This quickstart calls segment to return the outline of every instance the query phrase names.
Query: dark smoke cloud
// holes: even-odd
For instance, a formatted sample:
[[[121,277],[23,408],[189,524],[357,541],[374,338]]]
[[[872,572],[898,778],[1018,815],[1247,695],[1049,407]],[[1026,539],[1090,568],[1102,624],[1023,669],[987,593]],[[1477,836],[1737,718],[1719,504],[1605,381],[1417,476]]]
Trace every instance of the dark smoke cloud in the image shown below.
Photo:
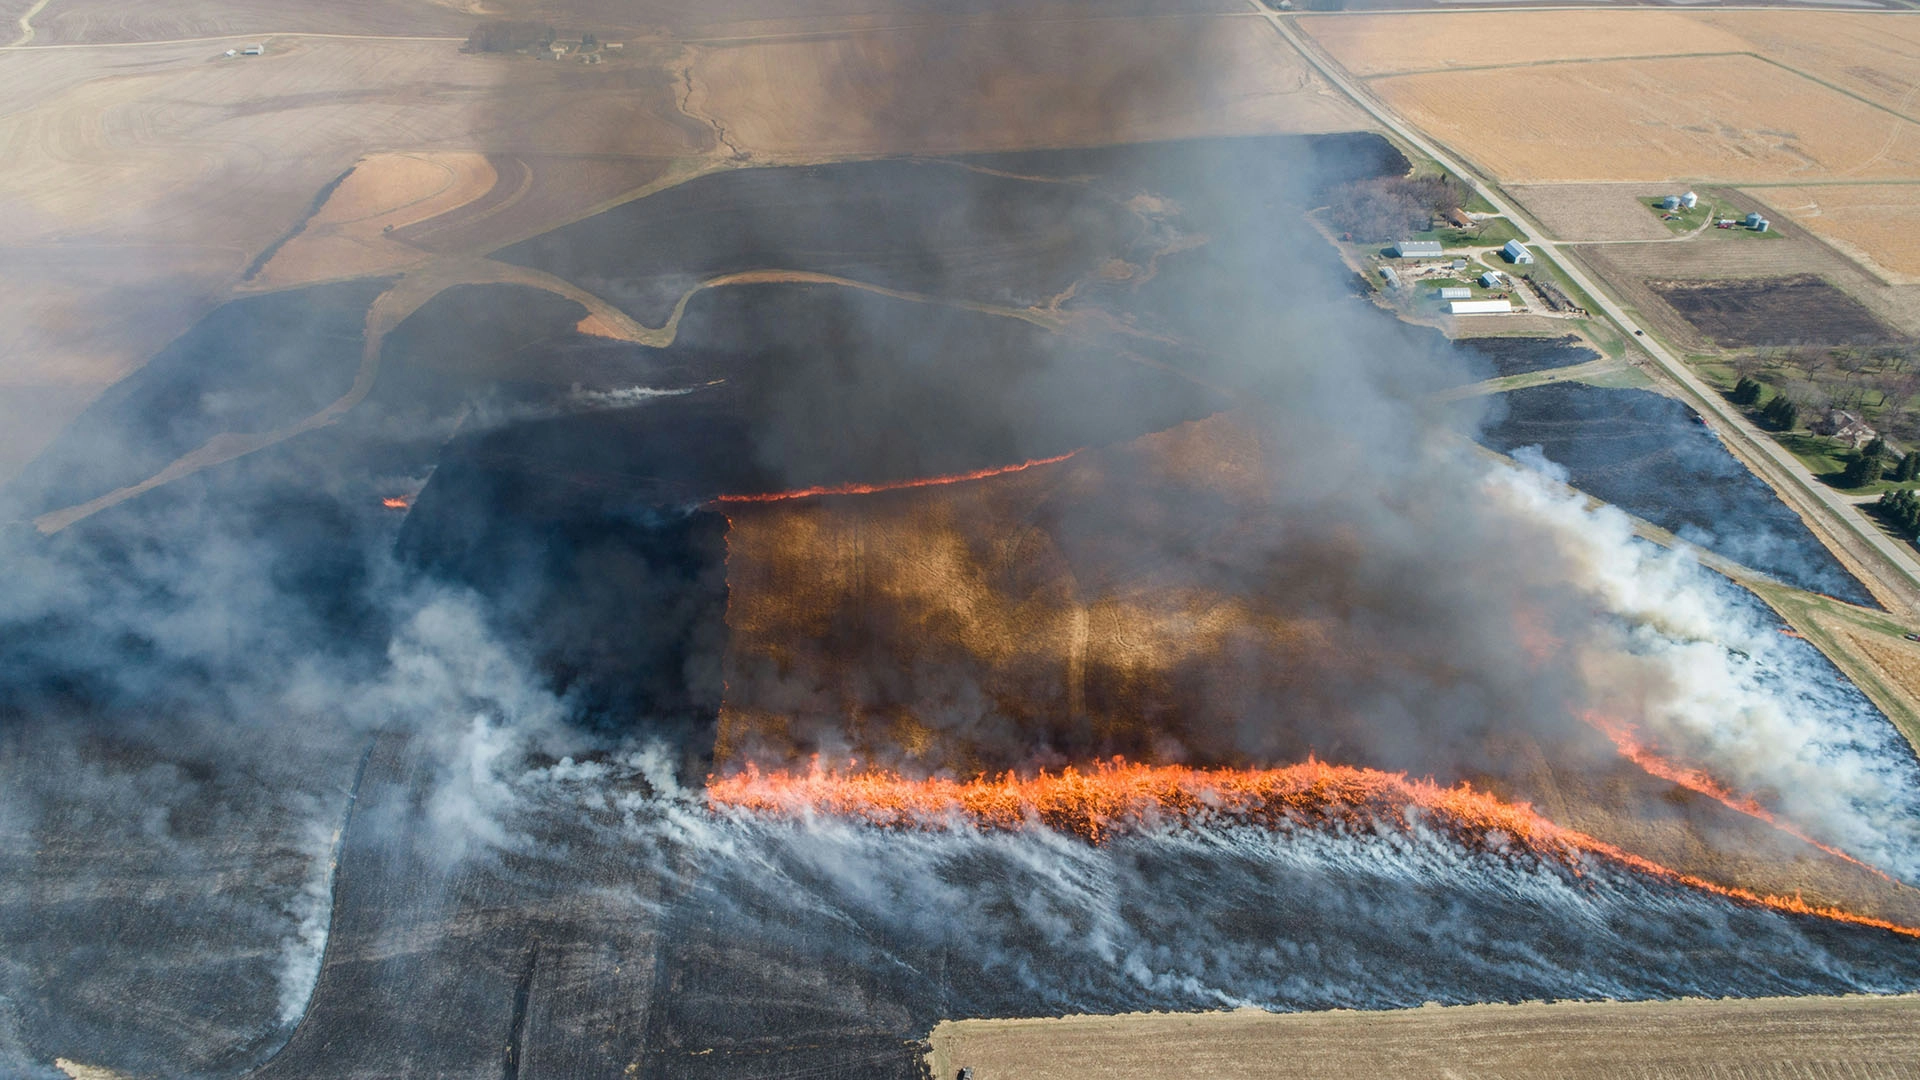
[[[0,894],[0,1063],[43,1070],[52,1045],[117,1032],[129,1061],[167,1061],[181,1040],[166,1025],[124,1019],[128,997],[252,1003],[189,1033],[208,1050],[181,1071],[228,1071],[272,1052],[313,986],[347,794],[377,737],[408,739],[418,795],[353,827],[404,834],[449,883],[437,914],[473,913],[455,884],[474,867],[564,882],[577,843],[669,882],[662,900],[619,899],[635,920],[663,916],[685,895],[716,903],[720,930],[777,940],[794,908],[834,925],[883,928],[916,961],[971,937],[982,973],[1025,989],[960,1008],[1410,1004],[1429,996],[1662,994],[1729,989],[1733,977],[1647,974],[1665,954],[1701,947],[1779,991],[1910,988],[1914,980],[1796,927],[1623,880],[1600,906],[1554,874],[1492,868],[1445,847],[1381,848],[1348,838],[1184,837],[1114,857],[1054,838],[900,838],[829,826],[792,833],[711,819],[688,789],[709,753],[725,640],[712,619],[721,528],[696,508],[713,491],[620,472],[627,436],[682,407],[741,440],[687,446],[685,457],[771,487],[816,483],[867,468],[914,470],[1060,451],[1046,440],[1092,415],[1115,442],[1169,425],[1168,394],[1078,399],[1087,352],[1143,347],[1135,335],[1039,339],[1016,380],[1001,366],[939,367],[940,357],[980,352],[977,323],[810,286],[798,301],[817,315],[792,356],[832,355],[807,381],[774,366],[735,398],[704,389],[724,350],[618,354],[638,376],[534,391],[514,379],[445,380],[448,408],[418,415],[375,393],[363,416],[161,488],[47,538],[22,521],[0,536],[8,580],[0,588],[0,835],[10,836]],[[1918,871],[1912,768],[1888,766],[1884,721],[1696,566],[1640,548],[1617,517],[1592,514],[1536,474],[1510,473],[1463,448],[1479,416],[1431,404],[1433,393],[1474,377],[1465,359],[1343,294],[1345,273],[1297,218],[1327,180],[1355,171],[1353,143],[1226,141],[1061,161],[1008,153],[984,166],[1119,175],[1064,221],[1025,215],[990,176],[943,165],[941,206],[905,208],[913,192],[876,186],[869,204],[896,207],[908,237],[884,268],[987,304],[1034,305],[1066,287],[1101,249],[1074,236],[1123,221],[1142,266],[1161,250],[1160,276],[1128,298],[1089,287],[1086,304],[1138,303],[1147,329],[1187,343],[1152,356],[1198,379],[1187,411],[1231,405],[1258,437],[1267,486],[1252,508],[1158,488],[1153,502],[1066,503],[1046,525],[1062,547],[1100,549],[1120,537],[1171,586],[1199,586],[1326,629],[1325,653],[1277,657],[1252,645],[1222,657],[1146,754],[1208,762],[1282,762],[1316,751],[1356,763],[1519,782],[1512,745],[1530,739],[1571,769],[1612,760],[1580,713],[1618,707],[1750,790],[1770,792],[1819,834],[1909,877]],[[940,143],[950,87],[1006,74],[1048,72],[1081,42],[1064,29],[1041,41],[1008,29],[890,58],[875,123]],[[1084,759],[1084,738],[1012,723],[986,687],[949,665],[878,665],[861,676],[1006,768]],[[1163,109],[1201,107],[1199,39],[1156,26],[1142,62],[1040,102],[1034,131],[1112,132]],[[1250,905],[1303,866],[1320,877],[1289,910],[1371,889],[1407,891],[1347,910],[1369,928],[1364,947],[1341,953],[1343,926],[1252,920],[1215,906],[1187,921],[1180,906],[1222,881]],[[842,747],[842,703],[814,686],[767,677],[728,692],[793,711],[802,744]],[[1616,966],[1582,973],[1485,916],[1518,896],[1592,934],[1574,943]],[[823,255],[781,231],[793,212],[769,189],[764,205],[722,208],[761,266],[805,268]],[[1003,280],[935,238],[996,236],[1010,265],[1036,230],[1066,237]],[[111,478],[139,464],[112,425],[68,449]],[[71,958],[119,904],[148,919],[83,971]],[[551,14],[574,24],[671,25],[694,14],[617,6]],[[696,270],[668,265],[609,298],[639,306],[678,294]],[[380,485],[430,476],[407,525],[377,506]],[[507,86],[495,128],[514,136],[533,122]],[[614,119],[584,116],[570,138],[616,146]],[[1247,527],[1194,544],[1192,524],[1225,512]],[[39,485],[9,492],[22,517],[58,503]],[[1639,939],[1619,923],[1649,905],[1662,918]],[[670,99],[657,70],[620,85]],[[1418,921],[1422,947],[1395,954],[1392,935]],[[36,1003],[32,989],[57,976],[75,987]],[[193,416],[217,418],[225,399],[195,398]],[[998,884],[988,905],[967,884],[983,875]],[[551,820],[574,813],[582,835],[569,839]],[[766,422],[726,429],[728,407]],[[167,974],[219,969],[203,983]],[[1176,878],[1165,904],[1144,895]],[[1133,202],[1174,190],[1173,206]],[[1356,989],[1386,969],[1378,995]]]

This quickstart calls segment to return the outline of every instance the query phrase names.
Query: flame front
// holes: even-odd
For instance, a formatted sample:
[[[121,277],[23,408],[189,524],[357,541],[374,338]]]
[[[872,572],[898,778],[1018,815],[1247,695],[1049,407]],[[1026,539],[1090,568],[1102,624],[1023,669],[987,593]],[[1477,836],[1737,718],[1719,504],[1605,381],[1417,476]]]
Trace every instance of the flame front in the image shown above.
[[[1661,757],[1646,745],[1633,725],[1596,712],[1584,715],[1587,722],[1607,737],[1621,754],[1649,774],[1710,798],[1739,813],[1750,816],[1830,855],[1867,870],[1889,881],[1893,880],[1890,875],[1832,846],[1814,839],[1801,830],[1779,819],[1752,797],[1738,794],[1701,769],[1685,767]]]
[[[412,500],[403,496],[394,496],[392,497],[383,497],[380,502],[385,509],[404,510],[409,508]]]
[[[1042,826],[1100,843],[1119,833],[1157,825],[1194,827],[1217,823],[1333,828],[1362,833],[1430,827],[1478,850],[1529,854],[1564,865],[1578,875],[1594,860],[1609,862],[1655,878],[1782,912],[1816,916],[1920,938],[1920,929],[1785,897],[1716,884],[1669,868],[1582,833],[1556,825],[1524,803],[1510,803],[1465,784],[1450,787],[1400,774],[1311,760],[1273,769],[1208,769],[1130,764],[1117,759],[1086,772],[1071,768],[1023,779],[1011,773],[962,782],[942,779],[914,780],[889,771],[834,771],[815,766],[805,773],[745,771],[707,783],[708,806],[784,818],[826,815],[886,828],[925,829],[971,827],[1002,832]]]
[[[722,494],[714,500],[720,503],[755,503],[776,502],[824,496],[860,495],[969,482],[1024,471],[1035,467],[1058,463],[1069,459],[1080,451],[1076,450],[1055,456],[1025,461],[1010,465],[991,467],[962,473],[873,484],[852,483],[813,487],[783,492],[756,494]]]

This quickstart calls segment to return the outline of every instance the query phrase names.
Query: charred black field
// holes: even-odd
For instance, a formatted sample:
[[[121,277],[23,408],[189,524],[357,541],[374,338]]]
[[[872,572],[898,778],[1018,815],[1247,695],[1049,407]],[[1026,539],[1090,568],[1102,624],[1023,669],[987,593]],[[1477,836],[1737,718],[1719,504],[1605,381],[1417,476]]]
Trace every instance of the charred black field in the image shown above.
[[[1434,394],[1475,379],[1577,363],[1591,356],[1572,340],[1504,342],[1458,351],[1344,293],[1345,270],[1300,218],[1332,185],[1409,168],[1384,139],[1361,136],[1205,140],[1115,148],[718,171],[496,253],[603,299],[640,327],[623,337],[580,302],[537,284],[461,280],[436,291],[367,347],[391,278],[234,299],[108,394],[6,490],[8,559],[25,570],[0,588],[0,729],[13,799],[0,803],[0,1069],[38,1078],[56,1056],[143,1077],[919,1076],[922,1037],[939,1018],[1155,1009],[1397,1007],[1436,1001],[1911,991],[1920,985],[1920,949],[1894,932],[1769,909],[1610,865],[1588,874],[1415,831],[1387,839],[1320,830],[1168,830],[1101,847],[1042,830],[1002,835],[757,821],[713,812],[701,798],[729,688],[729,498],[872,489],[1011,470],[1169,433],[1233,409],[1274,417],[1277,503],[1296,525],[1253,538],[1189,519],[1211,502],[1091,515],[1067,482],[1045,492],[991,555],[1018,566],[1031,536],[1151,534],[1157,557],[1206,564],[1212,581],[1294,579],[1315,606],[1276,636],[1315,642],[1344,619],[1364,645],[1329,695],[1385,712],[1416,694],[1369,684],[1401,641],[1384,617],[1431,583],[1408,568],[1444,546],[1480,558],[1507,540],[1453,522],[1454,474],[1414,469]],[[1559,385],[1514,393],[1483,437],[1500,450],[1538,444],[1583,489],[1787,580],[1848,599],[1862,591],[1761,486],[1664,397]],[[31,520],[148,479],[217,439],[295,432],[156,485],[47,535]],[[908,671],[894,691],[962,734],[1010,711],[936,672]],[[1442,689],[1422,738],[1481,738],[1495,691],[1418,660]],[[1182,577],[1146,559],[1079,587],[1079,629]],[[1180,596],[1175,640],[1243,617],[1238,601]],[[1268,482],[1176,446],[1166,470],[1230,487]],[[1021,619],[1037,620],[1046,586],[1038,570],[1009,587]],[[1522,664],[1509,625],[1459,655]],[[1478,746],[1430,765],[1447,781],[1488,775]],[[1723,812],[1679,797],[1656,812],[1676,830]],[[1498,575],[1557,597],[1563,574],[1514,564]],[[957,579],[977,551],[958,544],[925,561]],[[963,617],[935,610],[912,633],[964,636]],[[1252,633],[1232,629],[1218,649],[1257,657]],[[1048,745],[1023,745],[1035,768],[1070,764]],[[1558,683],[1526,700],[1565,707]],[[1237,722],[1286,724],[1242,708]]]
[[[1898,340],[1898,336],[1855,299],[1816,275],[1799,275],[1781,278],[1703,282],[1653,282],[1650,286],[1704,336],[1726,347],[1879,344]]]
[[[1502,410],[1483,432],[1485,445],[1506,452],[1536,446],[1547,459],[1566,469],[1570,484],[1707,548],[1799,587],[1870,607],[1873,599],[1765,484],[1742,466],[1690,408],[1672,399],[1646,391],[1565,383],[1525,388],[1500,395]]]

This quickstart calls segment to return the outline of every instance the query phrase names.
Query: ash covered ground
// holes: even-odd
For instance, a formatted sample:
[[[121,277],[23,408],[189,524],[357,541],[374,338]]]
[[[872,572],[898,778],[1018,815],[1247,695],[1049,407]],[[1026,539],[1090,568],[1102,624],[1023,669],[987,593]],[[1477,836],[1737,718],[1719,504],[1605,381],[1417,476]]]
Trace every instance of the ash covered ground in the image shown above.
[[[1799,842],[1636,772],[1581,717],[1603,708],[1901,882],[1920,876],[1915,765],[1883,717],[1737,590],[1558,493],[1550,470],[1493,474],[1458,439],[1478,429],[1430,395],[1485,373],[1477,362],[1341,293],[1343,270],[1299,218],[1331,184],[1407,168],[1377,137],[1247,139],[719,173],[625,205],[499,254],[587,289],[650,329],[680,314],[670,344],[642,345],[594,334],[580,303],[523,285],[467,284],[441,292],[383,337],[374,385],[341,419],[122,501],[49,536],[25,522],[140,479],[211,437],[268,431],[333,399],[353,378],[378,280],[235,300],[110,394],[7,489],[9,581],[1,589],[0,1065],[49,1077],[56,1057],[152,1076],[916,1075],[920,1037],[940,1017],[1147,1009],[1389,1007],[1438,1001],[1902,991],[1920,988],[1920,946],[1889,932],[1765,910],[1614,867],[1570,868],[1460,845],[1443,834],[1252,829],[1147,832],[1100,848],[1050,833],[896,832],[710,812],[699,785],[774,740],[721,742],[725,712],[783,717],[774,768],[844,751],[881,705],[938,729],[887,743],[893,768],[1053,768],[1114,752],[1206,764],[1275,764],[1308,752],[1466,781],[1691,849],[1712,868],[1764,877],[1773,861],[1896,922],[1916,907],[1906,885],[1852,888]],[[1056,564],[1071,570],[1066,611],[1150,590],[1183,597],[1169,639],[1228,624],[1198,660],[1138,650],[1090,700],[966,637],[951,610],[913,619],[912,592],[888,592],[749,680],[735,648],[736,529],[719,497],[990,470],[1077,451],[1107,486],[1084,490],[1033,469],[1034,501],[948,552],[954,566],[1001,551],[988,592],[1020,600],[1042,643]],[[1203,447],[1191,475],[1129,445],[1226,411],[1252,435],[1246,463]],[[718,276],[756,271],[787,276],[695,289]],[[868,529],[869,502],[823,510]],[[1028,565],[1034,537],[1064,555]]]

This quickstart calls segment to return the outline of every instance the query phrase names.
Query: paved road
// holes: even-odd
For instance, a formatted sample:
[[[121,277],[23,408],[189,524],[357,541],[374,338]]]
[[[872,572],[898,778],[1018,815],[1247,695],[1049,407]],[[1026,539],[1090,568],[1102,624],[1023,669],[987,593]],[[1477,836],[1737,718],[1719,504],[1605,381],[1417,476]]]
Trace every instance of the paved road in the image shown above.
[[[1635,320],[1557,249],[1561,246],[1536,223],[1444,152],[1368,95],[1304,40],[1287,18],[1262,6],[1258,0],[1247,1],[1332,84],[1372,115],[1382,125],[1470,185],[1475,192],[1532,238],[1532,245],[1548,254],[1573,283],[1590,295],[1602,313],[1635,340],[1680,388],[1725,441],[1746,449],[1745,458],[1761,462],[1763,477],[1792,501],[1819,512],[1833,531],[1857,538],[1883,558],[1887,586],[1897,586],[1910,609],[1920,609],[1920,560],[1909,546],[1891,540],[1854,508],[1849,499],[1818,481],[1806,467],[1751,423],[1654,338],[1645,335]]]

